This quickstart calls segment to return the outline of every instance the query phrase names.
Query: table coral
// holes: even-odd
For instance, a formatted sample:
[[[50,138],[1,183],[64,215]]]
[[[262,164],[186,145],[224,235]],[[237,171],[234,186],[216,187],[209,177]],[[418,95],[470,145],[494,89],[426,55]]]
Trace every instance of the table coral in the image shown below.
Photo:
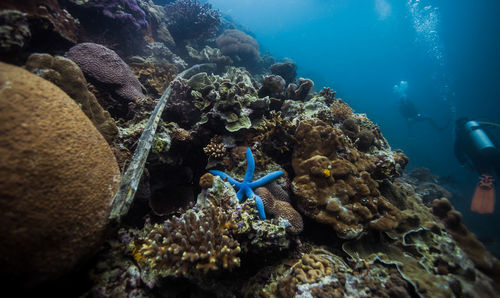
[[[340,129],[334,128],[321,121],[313,121],[305,120],[299,124],[295,136],[298,142],[294,148],[292,163],[296,176],[293,182],[294,192],[298,199],[298,207],[308,216],[322,223],[331,225],[339,237],[347,239],[357,237],[364,229],[373,229],[385,231],[396,228],[403,217],[399,209],[386,200],[380,193],[378,183],[370,176],[376,167],[372,156],[366,155],[358,151]]]

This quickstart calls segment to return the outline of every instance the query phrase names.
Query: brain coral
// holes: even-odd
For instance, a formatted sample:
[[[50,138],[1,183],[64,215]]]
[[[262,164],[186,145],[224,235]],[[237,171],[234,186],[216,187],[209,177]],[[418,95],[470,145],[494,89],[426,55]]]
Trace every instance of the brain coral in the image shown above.
[[[135,76],[128,65],[112,50],[98,44],[92,43],[79,43],[70,49],[67,54],[69,59],[73,60],[81,69],[85,75],[91,82],[110,90],[113,97],[117,100],[117,104],[125,105],[129,103],[145,97],[142,91],[142,87],[139,81]]]
[[[299,124],[295,136],[297,143],[294,148],[292,163],[296,176],[293,181],[293,188],[298,200],[298,207],[303,213],[319,222],[331,225],[339,237],[348,239],[356,237],[367,228],[379,230],[389,230],[397,227],[399,222],[402,218],[401,212],[382,196],[378,188],[378,183],[371,177],[371,173],[375,171],[376,165],[372,156],[359,152],[340,129],[334,128],[321,121],[304,120]]]
[[[118,187],[120,173],[115,159],[105,140],[75,102],[60,89],[51,83],[23,69],[0,62],[0,160],[0,208],[2,212],[0,219],[0,264],[3,280],[30,285],[49,279],[68,272],[85,257],[90,255],[100,245],[108,219],[111,201]]]
[[[81,70],[72,60],[59,56],[54,57],[48,54],[31,54],[25,65],[26,69],[53,83],[59,87],[67,94],[78,103],[82,110],[89,118],[107,141],[110,144],[118,133],[118,128],[108,112],[101,107],[93,93],[90,92],[87,87],[87,82]]]

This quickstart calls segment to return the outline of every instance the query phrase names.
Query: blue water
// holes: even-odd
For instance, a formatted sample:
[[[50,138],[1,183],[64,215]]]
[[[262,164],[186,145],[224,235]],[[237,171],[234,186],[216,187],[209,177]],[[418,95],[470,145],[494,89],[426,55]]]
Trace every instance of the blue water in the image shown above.
[[[288,57],[297,63],[299,76],[312,78],[318,91],[325,86],[331,87],[358,112],[365,113],[380,126],[384,135],[393,147],[402,149],[410,158],[409,168],[426,167],[436,174],[442,176],[451,176],[459,182],[453,190],[460,194],[451,200],[456,208],[461,211],[469,228],[481,237],[499,238],[496,231],[500,228],[499,203],[494,215],[476,215],[469,211],[470,200],[477,182],[477,174],[459,164],[455,158],[453,151],[454,134],[452,122],[446,130],[438,131],[425,123],[416,123],[409,132],[404,118],[399,114],[398,103],[399,98],[391,89],[402,80],[408,81],[408,99],[415,103],[420,112],[431,117],[440,124],[445,125],[455,117],[466,117],[500,123],[500,17],[500,1],[490,0],[471,1],[467,0],[404,1],[392,0],[210,0],[211,5],[230,16],[253,32],[260,45],[262,51],[268,51],[274,56],[280,58]],[[489,248],[498,254],[500,248],[497,244]]]

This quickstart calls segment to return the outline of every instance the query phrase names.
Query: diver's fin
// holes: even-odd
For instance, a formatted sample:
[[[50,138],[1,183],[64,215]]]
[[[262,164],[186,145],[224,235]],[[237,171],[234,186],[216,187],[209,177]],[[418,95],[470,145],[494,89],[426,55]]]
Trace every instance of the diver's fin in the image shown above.
[[[493,177],[488,175],[483,174],[479,183],[476,189],[472,202],[471,207],[471,211],[476,212],[482,214],[490,214],[494,212],[494,205],[495,195],[494,188]]]

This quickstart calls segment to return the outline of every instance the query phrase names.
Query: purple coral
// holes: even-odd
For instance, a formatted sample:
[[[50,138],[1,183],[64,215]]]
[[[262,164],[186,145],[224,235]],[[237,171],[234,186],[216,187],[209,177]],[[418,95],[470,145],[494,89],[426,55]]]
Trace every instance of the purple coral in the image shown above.
[[[92,43],[80,43],[71,48],[67,54],[68,58],[74,61],[82,70],[87,78],[92,82],[105,87],[111,91],[111,93],[126,103],[135,101],[146,96],[142,92],[141,85],[128,66],[114,51],[98,44]]]
[[[179,0],[164,7],[169,20],[168,28],[175,41],[182,41],[192,39],[207,38],[212,36],[215,32],[220,23],[220,16],[218,11],[213,9],[209,3],[202,4],[197,0]]]
[[[147,29],[148,25],[145,12],[139,7],[136,0],[96,0],[94,1],[85,2],[85,6],[90,8],[94,8],[100,10],[102,14],[109,18],[118,20],[124,23],[124,24],[128,23],[132,24],[137,30]]]

